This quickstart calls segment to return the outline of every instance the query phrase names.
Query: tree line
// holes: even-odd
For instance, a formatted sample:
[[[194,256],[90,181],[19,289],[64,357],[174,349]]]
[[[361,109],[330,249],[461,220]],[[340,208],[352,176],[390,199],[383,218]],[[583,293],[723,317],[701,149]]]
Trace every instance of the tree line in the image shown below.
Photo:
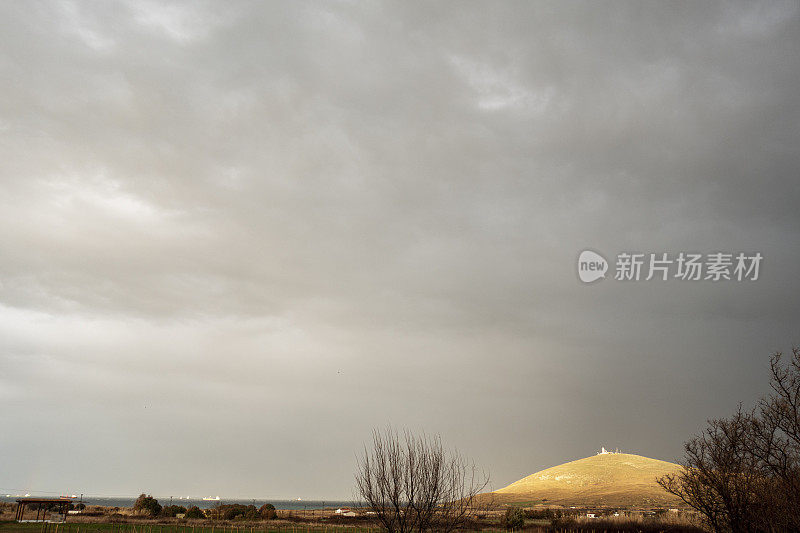
[[[207,512],[196,506],[185,507],[178,505],[161,506],[157,499],[149,495],[142,493],[135,502],[133,508],[134,513],[155,517],[175,517],[182,513],[186,519],[200,519],[208,517],[223,520],[267,520],[277,518],[276,508],[271,504],[267,503],[258,508],[254,505],[232,504],[218,504]]]

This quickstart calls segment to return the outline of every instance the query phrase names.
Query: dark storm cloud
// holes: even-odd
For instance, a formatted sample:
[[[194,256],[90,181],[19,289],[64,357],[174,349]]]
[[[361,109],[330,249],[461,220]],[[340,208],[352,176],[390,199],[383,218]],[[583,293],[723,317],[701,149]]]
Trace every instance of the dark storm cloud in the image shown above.
[[[275,3],[43,2],[2,4],[0,131],[0,390],[4,427],[19,428],[0,442],[0,454],[13,458],[2,480],[9,488],[82,492],[329,497],[350,495],[353,454],[375,425],[393,424],[434,431],[490,469],[498,487],[540,468],[589,454],[602,444],[665,459],[676,459],[683,439],[711,416],[722,415],[763,393],[765,356],[797,339],[798,183],[798,9],[796,3],[430,3]],[[766,256],[761,280],[753,283],[659,283],[579,285],[574,262],[584,247],[605,252],[760,251]],[[75,461],[65,467],[52,463],[53,451],[66,448]]]

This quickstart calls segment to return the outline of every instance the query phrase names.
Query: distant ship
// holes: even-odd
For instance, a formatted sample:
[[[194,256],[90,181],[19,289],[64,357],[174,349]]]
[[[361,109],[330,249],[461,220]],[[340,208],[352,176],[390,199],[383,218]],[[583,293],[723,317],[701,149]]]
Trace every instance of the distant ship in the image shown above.
[[[215,497],[205,497],[204,496],[203,501],[219,501],[221,497],[217,496]]]

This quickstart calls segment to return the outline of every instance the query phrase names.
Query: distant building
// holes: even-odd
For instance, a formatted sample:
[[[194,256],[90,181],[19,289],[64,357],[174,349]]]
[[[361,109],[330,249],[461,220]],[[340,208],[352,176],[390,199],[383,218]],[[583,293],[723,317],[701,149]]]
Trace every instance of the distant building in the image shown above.
[[[38,522],[61,523],[66,521],[69,506],[72,501],[70,497],[63,496],[56,498],[47,498],[25,497],[17,500],[17,507],[15,517],[16,522]],[[35,519],[25,519],[25,513],[26,507],[32,508],[36,507],[36,515]]]
[[[601,446],[601,450],[600,451],[596,453],[596,455],[615,454],[623,453],[617,448],[615,451],[609,451],[605,449],[605,448]]]

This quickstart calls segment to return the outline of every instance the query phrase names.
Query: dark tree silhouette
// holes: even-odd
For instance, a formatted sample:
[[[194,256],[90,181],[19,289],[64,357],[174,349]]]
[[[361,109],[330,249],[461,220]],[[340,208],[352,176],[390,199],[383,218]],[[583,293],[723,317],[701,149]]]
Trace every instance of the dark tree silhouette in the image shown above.
[[[704,517],[709,528],[716,532],[757,532],[800,531],[800,348],[793,348],[792,355],[787,364],[783,364],[783,355],[775,352],[770,361],[770,384],[772,392],[760,401],[756,408],[748,412],[742,410],[741,405],[735,415],[726,419],[711,420],[704,432],[688,441],[684,446],[685,452],[681,472],[661,478],[659,482],[664,489],[680,498]]]

